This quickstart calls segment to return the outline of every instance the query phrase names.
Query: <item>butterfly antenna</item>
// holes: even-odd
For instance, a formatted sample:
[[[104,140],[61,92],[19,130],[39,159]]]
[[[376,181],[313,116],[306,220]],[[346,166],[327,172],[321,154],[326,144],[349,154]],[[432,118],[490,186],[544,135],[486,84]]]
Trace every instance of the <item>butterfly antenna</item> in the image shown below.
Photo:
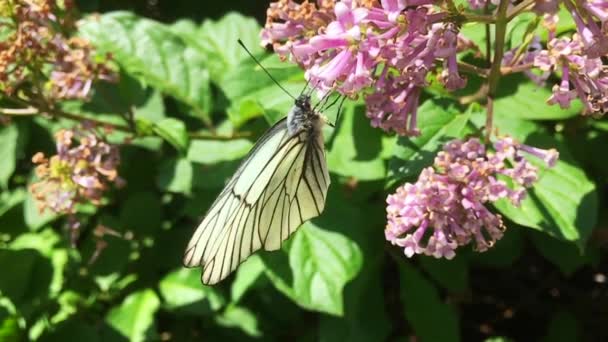
[[[327,102],[331,94],[331,93],[329,90],[316,104],[313,108],[313,111],[315,111],[318,107],[320,110],[324,110],[322,109]]]
[[[339,122],[339,120],[341,113],[343,104],[346,98],[346,96],[343,96],[341,99],[338,109],[336,117],[335,124],[337,126]],[[335,102],[331,104],[330,107],[333,106],[333,105]]]
[[[274,83],[278,85],[280,89],[281,89],[288,95],[293,99],[296,100],[296,98],[287,91],[270,73],[260,62],[250,51],[244,44],[241,39],[238,39],[238,43],[256,63],[269,77]]]
[[[310,79],[309,79],[305,81],[307,82],[306,83],[304,87],[300,93],[300,96],[304,94],[310,83]]]

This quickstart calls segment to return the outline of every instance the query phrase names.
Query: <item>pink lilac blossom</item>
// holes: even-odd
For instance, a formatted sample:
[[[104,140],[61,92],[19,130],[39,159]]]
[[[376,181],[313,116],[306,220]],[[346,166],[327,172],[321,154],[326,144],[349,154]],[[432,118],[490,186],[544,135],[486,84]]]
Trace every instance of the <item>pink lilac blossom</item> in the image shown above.
[[[527,161],[526,157],[530,155],[540,158],[550,167],[555,166],[559,153],[554,149],[544,150],[521,144],[508,136],[494,142],[495,153],[487,151],[485,146],[475,137],[465,141],[455,140],[448,142],[435,158],[434,167],[428,167],[422,171],[416,183],[406,183],[387,198],[387,225],[384,237],[394,245],[402,247],[406,256],[410,257],[417,253],[442,258],[452,259],[456,254],[455,249],[473,242],[474,249],[481,252],[485,251],[501,238],[505,229],[501,216],[490,211],[485,205],[501,199],[507,199],[517,207],[525,196],[525,189],[530,187],[538,180],[538,169]],[[509,177],[518,186],[514,189],[510,188],[502,178]]]
[[[579,34],[574,34],[572,38],[565,37],[555,38],[548,43],[548,49],[542,51],[535,56],[534,65],[544,71],[552,71],[561,72],[562,79],[560,83],[553,86],[553,94],[547,101],[551,104],[559,104],[561,108],[569,108],[573,99],[578,98],[584,103],[584,114],[603,114],[608,108],[608,74],[601,58],[593,58],[585,53],[585,44]]]
[[[367,106],[367,114],[373,126],[404,135],[418,135],[416,112],[421,88],[428,85],[427,77],[430,72],[438,71],[438,79],[449,91],[465,87],[466,81],[458,72],[456,56],[458,51],[459,31],[457,26],[444,20],[448,15],[434,7],[432,0],[353,0],[304,2],[300,4],[290,0],[282,0],[271,4],[268,11],[267,23],[261,34],[263,45],[272,44],[276,52],[283,58],[290,58],[306,70],[306,79],[322,93],[333,90],[350,97],[364,96]],[[437,70],[437,60],[442,67]]]
[[[113,183],[119,186],[124,182],[118,175],[117,168],[120,162],[119,152],[117,146],[110,145],[98,136],[93,127],[86,124],[76,129],[63,129],[55,134],[57,154],[48,159],[40,151],[33,156],[32,161],[37,164],[36,173],[39,181],[31,185],[30,190],[38,202],[39,208],[41,212],[47,208],[59,214],[75,215],[76,203],[92,203],[99,206],[102,197],[109,184]]]

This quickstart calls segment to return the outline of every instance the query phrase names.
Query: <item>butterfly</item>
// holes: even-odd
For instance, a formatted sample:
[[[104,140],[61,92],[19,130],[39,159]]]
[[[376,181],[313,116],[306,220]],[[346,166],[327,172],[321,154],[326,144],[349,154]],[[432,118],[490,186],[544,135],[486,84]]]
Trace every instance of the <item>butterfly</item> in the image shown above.
[[[311,106],[311,96],[303,93],[295,99],[295,103],[286,117],[275,124],[259,139],[215,201],[194,233],[185,251],[183,262],[186,267],[202,267],[201,281],[207,285],[215,284],[224,279],[254,252],[262,248],[269,251],[277,250],[303,223],[321,214],[324,210],[330,179],[327,167],[322,129],[327,120]]]

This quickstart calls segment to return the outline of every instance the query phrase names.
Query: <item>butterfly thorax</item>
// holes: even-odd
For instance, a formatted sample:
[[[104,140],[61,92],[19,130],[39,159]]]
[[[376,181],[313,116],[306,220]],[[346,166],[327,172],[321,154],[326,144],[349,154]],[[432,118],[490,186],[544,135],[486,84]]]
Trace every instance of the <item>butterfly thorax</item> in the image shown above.
[[[309,131],[319,124],[320,116],[311,107],[310,100],[310,96],[306,95],[300,95],[295,101],[294,105],[288,114],[287,119],[287,126],[289,134],[292,135],[302,131]]]

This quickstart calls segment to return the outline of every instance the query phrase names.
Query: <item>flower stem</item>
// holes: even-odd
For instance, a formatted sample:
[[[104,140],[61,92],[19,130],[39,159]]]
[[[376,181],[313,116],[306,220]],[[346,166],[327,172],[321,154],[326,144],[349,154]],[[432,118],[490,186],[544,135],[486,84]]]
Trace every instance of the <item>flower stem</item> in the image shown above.
[[[458,68],[464,72],[477,75],[481,77],[485,78],[487,77],[489,73],[489,69],[480,67],[464,62],[458,62]]]
[[[535,0],[525,0],[513,7],[507,14],[507,21],[510,21],[515,17],[526,10],[533,6],[535,2]]]
[[[497,11],[494,42],[494,54],[488,78],[488,101],[486,127],[486,139],[488,142],[492,132],[493,114],[493,104],[501,74],[501,66],[504,54],[504,47],[507,24],[508,24],[507,13],[508,6],[510,1],[508,0],[501,0]]]
[[[14,108],[16,109],[10,108],[0,108],[0,114],[6,115],[23,116],[35,115],[38,114],[38,110],[36,108],[30,107],[26,107],[28,108]]]
[[[467,22],[475,22],[482,23],[491,24],[495,22],[495,18],[493,16],[489,15],[468,14],[463,14],[462,16],[465,20]]]
[[[13,102],[25,104],[26,108],[0,108],[0,114],[11,116],[31,116],[46,113],[53,117],[66,119],[79,122],[86,121],[90,122],[98,126],[110,128],[110,129],[123,132],[137,134],[132,128],[126,125],[111,123],[93,118],[88,116],[83,116],[78,114],[66,112],[56,108],[48,108],[41,110],[29,102],[15,98],[7,98]],[[230,135],[218,135],[211,132],[188,132],[188,136],[192,139],[203,140],[231,140],[249,137],[251,132],[241,132]]]

